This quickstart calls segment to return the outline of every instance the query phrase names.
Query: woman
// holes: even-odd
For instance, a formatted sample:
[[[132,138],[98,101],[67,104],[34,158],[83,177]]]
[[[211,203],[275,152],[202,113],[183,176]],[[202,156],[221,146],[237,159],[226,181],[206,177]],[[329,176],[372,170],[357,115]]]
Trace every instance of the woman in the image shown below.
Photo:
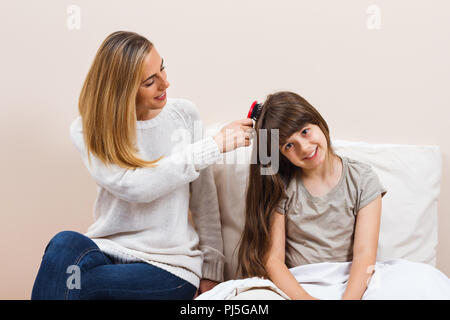
[[[201,124],[197,108],[188,101],[180,99],[168,99],[166,90],[169,86],[163,60],[150,41],[136,33],[119,31],[112,34],[101,44],[83,86],[79,101],[80,117],[71,125],[71,139],[81,154],[84,163],[98,186],[98,195],[95,203],[94,222],[85,235],[70,231],[59,232],[48,244],[33,288],[32,299],[192,299],[200,285],[201,291],[213,287],[215,281],[222,281],[223,259],[218,206],[210,165],[218,161],[222,153],[249,144],[253,120],[246,119],[233,122],[223,128],[216,136],[204,138],[193,131]],[[191,209],[198,234],[188,222],[188,209]],[[179,133],[188,131],[188,140],[178,141]],[[189,206],[190,190],[193,195]]]

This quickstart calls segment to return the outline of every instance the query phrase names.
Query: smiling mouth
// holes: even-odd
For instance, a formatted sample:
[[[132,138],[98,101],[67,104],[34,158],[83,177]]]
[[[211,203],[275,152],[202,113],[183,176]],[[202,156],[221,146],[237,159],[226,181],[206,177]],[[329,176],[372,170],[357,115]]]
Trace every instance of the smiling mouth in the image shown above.
[[[153,98],[159,100],[164,100],[166,97],[166,91],[164,91],[160,96]]]
[[[316,154],[317,156],[318,146],[316,146],[315,150],[307,157],[302,160],[309,160],[315,158]]]

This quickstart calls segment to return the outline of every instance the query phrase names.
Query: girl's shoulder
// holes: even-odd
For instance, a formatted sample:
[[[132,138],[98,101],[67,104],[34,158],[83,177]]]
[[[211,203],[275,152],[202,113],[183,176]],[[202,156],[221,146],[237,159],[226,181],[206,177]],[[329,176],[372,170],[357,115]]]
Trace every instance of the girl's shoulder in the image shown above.
[[[388,192],[375,170],[372,166],[364,162],[349,158],[347,158],[347,186],[347,190],[352,190],[356,191],[356,196],[357,202],[355,212],[357,212],[371,202],[378,196],[384,197],[384,195]]]
[[[288,198],[292,197],[298,190],[299,189],[299,185],[301,182],[301,170],[297,170],[292,173],[292,175],[289,181],[284,181],[286,180],[282,179],[285,190],[285,192]]]
[[[383,185],[380,178],[374,168],[370,165],[364,162],[349,158],[342,161],[347,161],[347,184],[354,184],[356,188],[360,192],[381,192],[382,197],[386,194],[387,190]]]
[[[357,179],[359,178],[360,179],[369,175],[375,174],[375,172],[372,167],[372,166],[364,162],[351,158],[344,156],[340,156],[343,162],[343,165],[346,166],[348,176],[353,179],[359,180]]]
[[[354,182],[358,182],[372,176],[377,176],[371,165],[366,163],[346,156],[338,155],[341,158],[343,167],[342,172],[344,180]],[[285,183],[285,190],[288,195],[295,193],[298,189],[301,182],[301,171],[299,170],[294,172],[291,178],[288,183]]]

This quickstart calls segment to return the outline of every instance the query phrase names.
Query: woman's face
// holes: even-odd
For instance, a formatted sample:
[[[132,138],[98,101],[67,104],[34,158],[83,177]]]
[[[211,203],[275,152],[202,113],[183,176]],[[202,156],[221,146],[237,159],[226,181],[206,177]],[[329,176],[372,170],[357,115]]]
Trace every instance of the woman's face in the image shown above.
[[[136,98],[136,110],[137,120],[147,120],[153,118],[160,112],[167,102],[166,90],[169,86],[163,60],[160,56],[155,47],[153,47],[144,59],[144,62],[140,86]]]
[[[294,165],[303,169],[315,169],[324,163],[328,149],[326,138],[319,126],[307,123],[302,129],[288,138],[284,145],[280,146],[280,152]]]

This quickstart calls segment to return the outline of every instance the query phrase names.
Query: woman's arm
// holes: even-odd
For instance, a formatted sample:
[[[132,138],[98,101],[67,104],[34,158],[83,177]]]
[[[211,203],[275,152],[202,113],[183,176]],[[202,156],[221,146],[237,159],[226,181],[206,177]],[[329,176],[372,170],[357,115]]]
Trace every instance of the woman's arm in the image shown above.
[[[221,153],[230,151],[243,146],[248,146],[251,133],[247,131],[252,126],[252,119],[237,120],[227,125],[214,137],[207,137],[190,144],[181,144],[176,151],[158,161],[155,167],[149,167],[133,169],[126,169],[113,164],[107,166],[95,156],[90,156],[91,162],[88,161],[87,149],[84,142],[81,117],[78,117],[71,125],[70,132],[72,141],[81,154],[84,164],[97,184],[110,192],[118,198],[126,201],[143,203],[152,201],[171,192],[180,186],[193,181],[199,177],[199,171],[217,162],[221,157]]]
[[[360,209],[357,214],[355,234],[354,238],[353,257],[352,265],[348,282],[347,287],[341,299],[361,299],[367,287],[368,280],[371,277],[376,260],[379,234],[381,214],[381,196],[379,196],[366,206]]]
[[[118,198],[130,202],[150,202],[174,190],[180,186],[188,183],[198,178],[200,170],[216,162],[220,159],[220,151],[218,146],[212,137],[205,138],[192,144],[185,145],[175,152],[157,162],[157,167],[151,167],[132,169],[126,169],[113,164],[107,166],[95,156],[90,156],[91,162],[88,161],[87,151],[84,141],[81,120],[81,116],[72,123],[70,132],[72,141],[81,154],[84,163],[96,183],[111,193]]]
[[[304,290],[286,266],[285,261],[285,216],[275,211],[273,215],[270,230],[270,247],[267,254],[265,266],[270,279],[274,284],[292,299],[299,299],[303,300],[310,299],[315,299]]]
[[[213,165],[200,171],[199,178],[190,183],[190,187],[191,195],[189,205],[195,228],[199,236],[199,247],[203,254],[202,278],[199,289],[200,293],[205,292],[223,280],[225,260],[223,247],[223,243],[218,195],[214,178]]]

